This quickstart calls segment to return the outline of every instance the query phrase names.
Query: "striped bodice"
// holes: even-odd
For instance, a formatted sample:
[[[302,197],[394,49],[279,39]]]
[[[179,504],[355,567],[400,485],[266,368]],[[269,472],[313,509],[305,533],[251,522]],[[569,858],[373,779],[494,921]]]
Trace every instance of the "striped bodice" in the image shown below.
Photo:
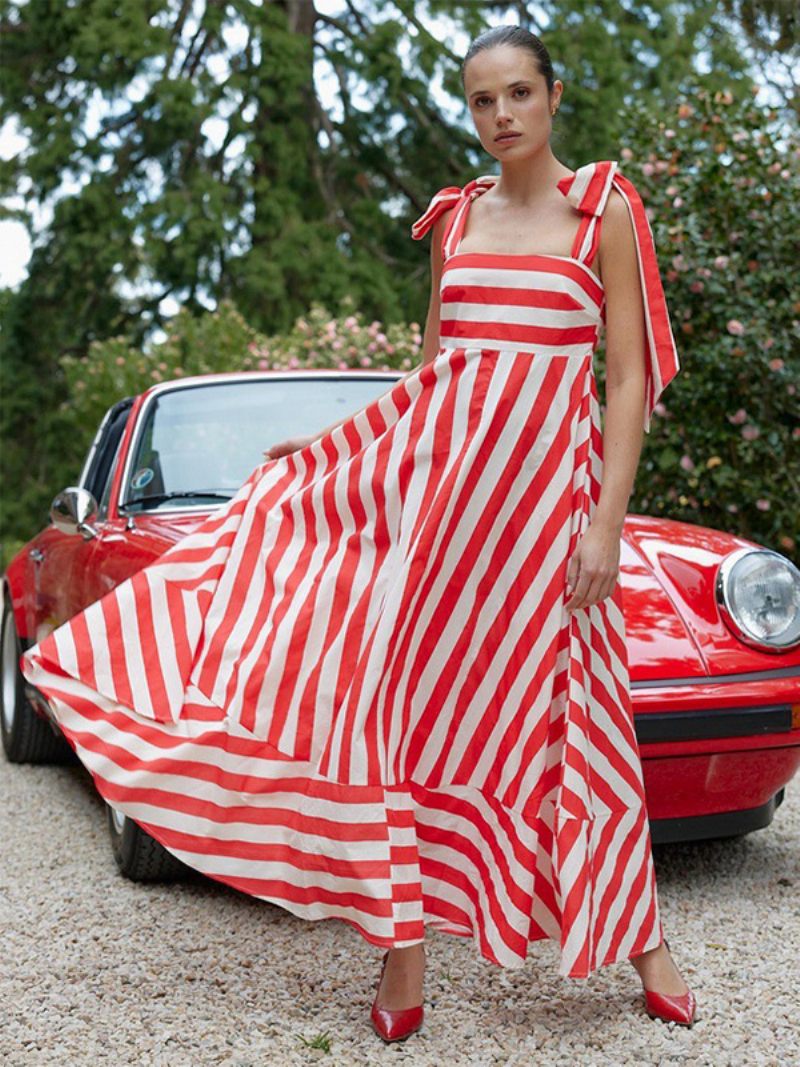
[[[412,238],[421,239],[443,213],[454,209],[442,240],[443,263],[441,284],[440,347],[523,348],[542,352],[586,355],[595,349],[606,317],[606,294],[598,277],[590,267],[598,249],[601,219],[612,187],[620,194],[628,210],[637,253],[646,331],[644,359],[646,390],[643,418],[645,431],[649,430],[651,415],[662,391],[679,370],[679,361],[666,304],[650,225],[641,199],[632,182],[619,172],[617,161],[599,161],[584,165],[557,182],[557,188],[581,215],[570,256],[479,253],[461,253],[458,248],[471,202],[497,182],[497,175],[481,175],[463,186],[445,186],[432,197],[424,213],[412,224]]]
[[[489,349],[524,349],[544,354],[578,356],[590,355],[596,347],[604,314],[604,296],[602,283],[587,266],[573,258],[544,255],[510,255],[479,253],[455,253],[443,265],[440,293],[440,348],[472,346]]]

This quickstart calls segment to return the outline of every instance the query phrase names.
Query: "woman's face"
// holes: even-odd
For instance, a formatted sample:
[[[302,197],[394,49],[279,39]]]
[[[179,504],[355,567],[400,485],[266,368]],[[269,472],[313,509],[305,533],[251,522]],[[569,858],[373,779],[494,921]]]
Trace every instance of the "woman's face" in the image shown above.
[[[499,160],[528,157],[548,143],[552,126],[551,110],[557,106],[563,87],[561,81],[555,81],[552,94],[548,93],[546,80],[538,70],[536,60],[527,50],[508,45],[499,45],[478,53],[469,60],[464,71],[464,90],[476,131],[485,150]],[[502,132],[513,132],[520,135],[504,141],[495,140]]]

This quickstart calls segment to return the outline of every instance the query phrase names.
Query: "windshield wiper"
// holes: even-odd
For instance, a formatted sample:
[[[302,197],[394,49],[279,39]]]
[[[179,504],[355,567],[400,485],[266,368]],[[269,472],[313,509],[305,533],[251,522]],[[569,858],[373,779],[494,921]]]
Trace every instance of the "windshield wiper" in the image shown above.
[[[145,508],[173,499],[184,499],[211,498],[215,500],[230,500],[235,495],[233,491],[224,493],[213,491],[173,491],[150,495],[134,500],[125,501],[120,506],[120,511],[126,511],[135,507]]]

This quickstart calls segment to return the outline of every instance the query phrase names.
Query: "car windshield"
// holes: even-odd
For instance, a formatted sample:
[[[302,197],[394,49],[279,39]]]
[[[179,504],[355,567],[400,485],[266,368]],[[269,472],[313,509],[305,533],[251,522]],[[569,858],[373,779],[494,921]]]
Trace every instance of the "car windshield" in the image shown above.
[[[127,510],[136,510],[198,506],[223,501],[234,495],[256,467],[265,462],[264,449],[287,438],[313,433],[357,411],[392,388],[391,378],[361,378],[353,374],[352,378],[263,379],[188,386],[161,393],[148,403],[144,422],[138,432],[121,499]]]

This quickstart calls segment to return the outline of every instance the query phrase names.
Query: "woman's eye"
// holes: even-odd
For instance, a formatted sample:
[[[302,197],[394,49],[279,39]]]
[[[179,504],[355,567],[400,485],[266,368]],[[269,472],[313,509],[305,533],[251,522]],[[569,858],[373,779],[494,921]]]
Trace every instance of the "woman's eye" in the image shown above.
[[[530,91],[526,88],[520,87],[514,90],[515,94],[518,93],[522,93],[529,96]],[[476,106],[481,106],[483,101],[488,100],[488,97],[480,97],[475,99]]]

